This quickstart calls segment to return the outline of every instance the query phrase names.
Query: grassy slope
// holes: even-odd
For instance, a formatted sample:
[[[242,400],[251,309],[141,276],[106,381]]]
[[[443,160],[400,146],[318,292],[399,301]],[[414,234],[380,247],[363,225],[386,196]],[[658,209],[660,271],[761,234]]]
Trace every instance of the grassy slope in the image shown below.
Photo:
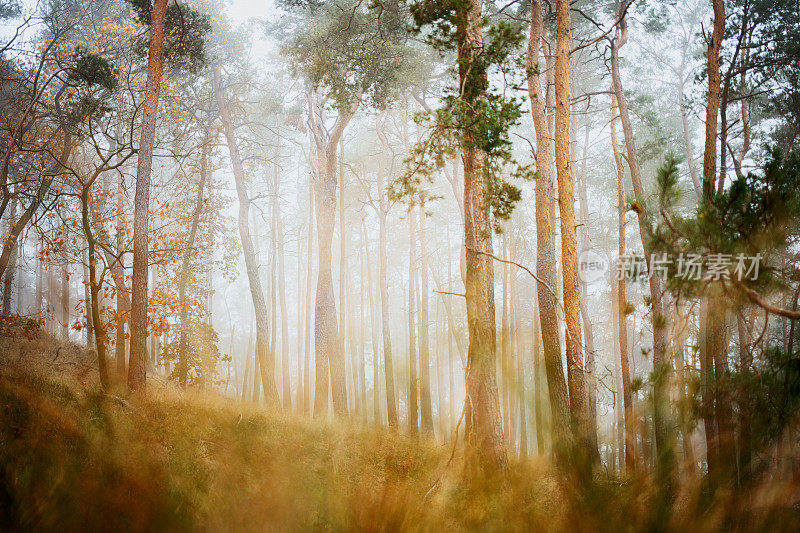
[[[212,393],[184,393],[153,376],[146,401],[106,394],[99,388],[91,356],[77,346],[61,345],[43,335],[31,340],[0,338],[0,530],[117,531],[277,531],[339,530],[616,531],[649,531],[655,528],[677,531],[757,530],[794,532],[800,523],[798,483],[767,483],[747,494],[728,494],[709,502],[700,478],[685,479],[673,509],[660,517],[654,502],[653,484],[646,476],[622,481],[599,473],[590,491],[566,494],[563,488],[576,484],[556,475],[544,460],[514,461],[501,481],[464,483],[460,477],[459,452],[447,468],[451,446],[411,440],[382,428],[368,428],[349,423],[325,424],[229,400]]]
[[[515,478],[536,478],[539,482],[514,483],[503,489],[463,488],[450,474],[428,498],[424,496],[444,469],[450,448],[416,442],[381,429],[367,429],[353,425],[325,425],[227,400],[213,394],[182,393],[170,387],[152,387],[147,401],[102,394],[77,347],[56,350],[41,339],[11,354],[8,341],[0,345],[0,460],[3,478],[0,488],[0,529],[91,530],[274,530],[477,529],[521,528],[527,523],[554,530],[559,522],[554,503],[555,484],[540,465],[525,464],[515,468]]]

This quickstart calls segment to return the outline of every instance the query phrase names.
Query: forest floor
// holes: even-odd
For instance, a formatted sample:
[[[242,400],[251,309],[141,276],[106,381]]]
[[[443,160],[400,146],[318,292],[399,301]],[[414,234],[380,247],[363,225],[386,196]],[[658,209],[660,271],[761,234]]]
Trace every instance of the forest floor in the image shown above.
[[[165,381],[151,380],[146,400],[101,391],[90,353],[76,345],[60,343],[43,334],[31,339],[0,337],[0,530],[119,531],[309,531],[478,530],[482,531],[649,530],[654,525],[648,492],[633,484],[609,480],[588,499],[565,495],[557,473],[544,459],[513,460],[502,481],[464,482],[458,460],[449,463],[452,445],[411,439],[385,429],[364,427],[355,423],[325,424],[227,399],[214,393],[182,392]],[[725,522],[713,509],[702,514],[682,513],[662,521],[668,529],[717,530]],[[769,529],[784,529],[786,514],[780,513],[761,523]]]

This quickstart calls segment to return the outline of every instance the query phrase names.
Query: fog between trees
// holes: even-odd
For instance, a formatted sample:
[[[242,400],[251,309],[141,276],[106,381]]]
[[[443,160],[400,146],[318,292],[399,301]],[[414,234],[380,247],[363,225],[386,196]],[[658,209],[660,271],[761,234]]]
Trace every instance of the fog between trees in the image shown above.
[[[502,474],[521,460],[542,456],[570,475],[569,484],[587,492],[599,475],[625,479],[653,474],[653,509],[669,510],[690,485],[707,494],[753,490],[766,482],[797,480],[798,313],[798,73],[800,26],[796,1],[479,2],[475,0],[276,2],[239,24],[241,5],[214,1],[55,0],[33,4],[2,1],[3,34],[0,70],[3,252],[1,258],[5,336],[35,328],[92,349],[103,390],[147,398],[153,381],[216,394],[305,418],[379,426],[452,449],[468,477]],[[796,505],[796,491],[782,503]]]

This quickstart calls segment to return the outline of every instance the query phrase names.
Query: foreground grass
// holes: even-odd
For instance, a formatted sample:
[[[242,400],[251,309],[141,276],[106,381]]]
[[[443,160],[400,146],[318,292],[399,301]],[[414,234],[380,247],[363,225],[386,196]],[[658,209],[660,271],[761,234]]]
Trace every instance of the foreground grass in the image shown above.
[[[31,340],[0,339],[0,530],[117,531],[347,531],[447,530],[506,531],[636,531],[797,530],[797,484],[769,484],[745,495],[731,494],[712,501],[704,499],[700,479],[685,483],[668,514],[654,512],[655,485],[648,478],[621,480],[599,473],[589,491],[578,492],[543,459],[514,460],[501,479],[467,482],[461,477],[460,452],[450,464],[451,446],[407,438],[391,431],[348,423],[325,424],[229,400],[212,393],[182,392],[162,381],[152,380],[146,400],[100,390],[89,354],[78,347],[62,345],[42,336]]]
[[[79,361],[56,373],[39,365],[0,365],[0,464],[3,478],[0,484],[0,529],[73,530],[236,530],[364,530],[519,529],[538,522],[543,529],[557,529],[558,515],[551,505],[556,486],[544,468],[523,493],[510,489],[466,488],[444,470],[451,448],[409,439],[386,430],[318,423],[227,400],[214,394],[182,393],[170,387],[152,387],[146,401],[106,394],[93,381],[91,373],[81,373]],[[52,359],[52,348],[44,349],[47,363]],[[529,465],[520,471],[530,475],[536,467]],[[425,495],[445,472],[436,490]]]

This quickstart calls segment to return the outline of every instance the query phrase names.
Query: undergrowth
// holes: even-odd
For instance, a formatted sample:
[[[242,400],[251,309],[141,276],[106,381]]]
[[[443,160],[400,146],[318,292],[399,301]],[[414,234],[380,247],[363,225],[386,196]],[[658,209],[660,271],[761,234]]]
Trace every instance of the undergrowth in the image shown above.
[[[398,531],[472,530],[477,531],[641,531],[657,529],[708,531],[757,525],[731,518],[730,509],[742,508],[742,500],[704,504],[695,497],[700,492],[684,489],[670,519],[653,522],[652,484],[644,478],[634,481],[599,475],[589,493],[568,492],[569,482],[544,459],[512,460],[508,471],[499,480],[465,481],[457,452],[450,463],[451,445],[410,438],[384,428],[371,428],[349,422],[323,423],[223,398],[213,393],[184,392],[163,383],[150,387],[146,400],[101,390],[88,353],[76,346],[64,346],[42,337],[32,340],[0,340],[0,530],[83,531]],[[796,509],[773,505],[788,498],[786,494],[757,493],[765,503],[757,524],[768,530],[789,530],[798,523]]]

